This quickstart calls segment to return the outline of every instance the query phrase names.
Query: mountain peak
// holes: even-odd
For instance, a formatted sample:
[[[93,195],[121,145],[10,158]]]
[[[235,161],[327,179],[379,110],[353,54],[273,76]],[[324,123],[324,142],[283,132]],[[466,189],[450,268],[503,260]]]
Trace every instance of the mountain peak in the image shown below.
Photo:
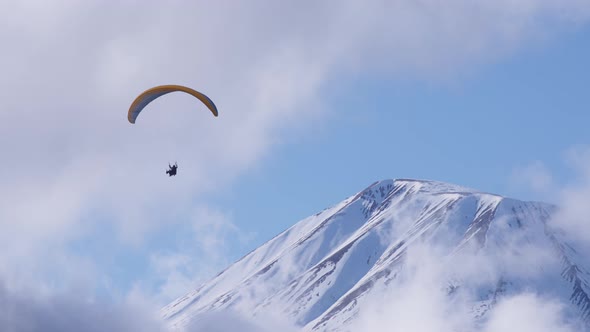
[[[351,322],[378,287],[386,287],[406,271],[405,262],[408,250],[420,243],[445,243],[448,257],[471,250],[491,254],[503,251],[515,240],[550,248],[569,272],[562,276],[560,270],[552,274],[552,282],[560,284],[562,297],[578,299],[571,307],[586,310],[590,304],[587,277],[581,273],[579,257],[561,248],[567,247],[550,230],[546,222],[552,212],[548,205],[510,199],[443,182],[411,179],[387,179],[375,182],[360,192],[337,204],[299,222],[248,254],[194,291],[180,298],[162,309],[162,314],[173,327],[183,327],[200,314],[235,307],[247,307],[247,311],[255,315],[269,309],[280,311],[305,330],[338,331]],[[480,299],[474,304],[480,317],[484,317],[487,309],[500,293],[499,284],[504,288],[519,284],[507,275],[500,273],[501,279],[482,286]],[[440,280],[441,284],[458,285],[456,281]]]

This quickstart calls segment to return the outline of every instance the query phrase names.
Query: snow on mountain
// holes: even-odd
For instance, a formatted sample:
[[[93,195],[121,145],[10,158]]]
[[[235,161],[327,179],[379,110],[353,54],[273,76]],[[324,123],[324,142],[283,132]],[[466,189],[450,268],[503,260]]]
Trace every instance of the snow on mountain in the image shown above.
[[[502,297],[527,290],[558,298],[569,304],[568,313],[590,323],[590,276],[586,257],[564,240],[564,235],[550,227],[548,221],[557,207],[544,203],[520,201],[440,182],[399,179],[376,182],[364,190],[334,206],[301,221],[245,256],[193,291],[164,307],[161,313],[173,328],[181,329],[202,314],[222,309],[241,308],[255,315],[271,310],[283,314],[306,331],[347,331],[361,312],[384,291],[412,275],[411,270],[421,265],[408,261],[411,250],[426,243],[437,251],[440,263],[446,269],[435,277],[450,298],[463,289],[471,289],[470,314],[476,319],[484,319]]]

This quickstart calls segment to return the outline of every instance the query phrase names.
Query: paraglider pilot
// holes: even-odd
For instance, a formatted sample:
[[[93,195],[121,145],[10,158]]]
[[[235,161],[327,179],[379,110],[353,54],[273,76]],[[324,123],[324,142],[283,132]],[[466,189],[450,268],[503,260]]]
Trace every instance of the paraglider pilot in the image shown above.
[[[169,170],[166,171],[166,175],[167,174],[170,176],[175,176],[177,172],[177,169],[178,167],[176,162],[174,165],[170,165],[169,163]]]

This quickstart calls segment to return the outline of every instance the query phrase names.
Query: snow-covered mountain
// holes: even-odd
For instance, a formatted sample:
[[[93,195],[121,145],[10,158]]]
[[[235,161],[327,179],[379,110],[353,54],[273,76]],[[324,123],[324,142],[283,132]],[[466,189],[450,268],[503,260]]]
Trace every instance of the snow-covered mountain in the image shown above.
[[[348,331],[360,313],[389,289],[393,289],[412,276],[412,271],[421,267],[420,251],[412,248],[426,248],[435,253],[437,269],[436,281],[450,299],[462,290],[469,289],[469,311],[475,320],[483,319],[503,297],[527,290],[559,299],[568,305],[567,312],[585,322],[590,322],[590,272],[586,257],[564,241],[564,235],[551,227],[549,221],[556,208],[549,204],[520,201],[441,182],[399,179],[376,182],[364,190],[334,206],[300,221],[247,255],[196,289],[163,308],[161,314],[175,328],[181,328],[205,313],[226,308],[242,308],[255,315],[269,310],[283,314],[305,331]]]

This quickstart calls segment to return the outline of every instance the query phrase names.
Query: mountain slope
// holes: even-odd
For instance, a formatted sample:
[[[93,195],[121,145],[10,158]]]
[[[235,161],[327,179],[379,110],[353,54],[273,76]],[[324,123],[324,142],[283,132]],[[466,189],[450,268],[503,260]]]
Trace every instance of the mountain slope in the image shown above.
[[[255,315],[270,311],[282,313],[308,331],[346,331],[365,306],[370,305],[379,294],[404,279],[417,266],[408,259],[413,249],[426,244],[436,251],[447,271],[438,276],[441,287],[447,287],[449,296],[453,296],[457,289],[474,289],[471,309],[473,317],[483,319],[501,297],[528,289],[555,296],[571,304],[569,310],[586,321],[590,321],[590,277],[585,259],[563,240],[563,235],[550,229],[547,222],[556,208],[547,204],[519,201],[440,182],[401,179],[376,182],[364,190],[336,205],[301,221],[250,253],[192,292],[163,308],[162,315],[173,327],[181,328],[203,313],[226,308],[242,308]],[[472,278],[475,271],[479,277]]]

